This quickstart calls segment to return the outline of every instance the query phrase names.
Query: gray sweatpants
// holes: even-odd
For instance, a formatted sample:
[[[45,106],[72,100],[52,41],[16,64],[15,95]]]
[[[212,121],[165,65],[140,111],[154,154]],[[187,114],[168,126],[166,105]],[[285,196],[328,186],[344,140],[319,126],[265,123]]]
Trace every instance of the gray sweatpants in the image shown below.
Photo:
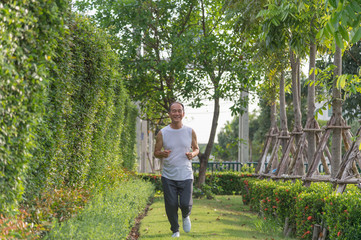
[[[178,207],[180,208],[182,213],[182,217],[184,218],[190,215],[193,203],[192,195],[193,189],[193,179],[190,179],[182,181],[178,181],[172,180],[163,177],[161,178],[162,182],[164,195],[165,208],[168,219],[171,225],[171,229],[173,233],[177,232],[179,231],[178,216]]]

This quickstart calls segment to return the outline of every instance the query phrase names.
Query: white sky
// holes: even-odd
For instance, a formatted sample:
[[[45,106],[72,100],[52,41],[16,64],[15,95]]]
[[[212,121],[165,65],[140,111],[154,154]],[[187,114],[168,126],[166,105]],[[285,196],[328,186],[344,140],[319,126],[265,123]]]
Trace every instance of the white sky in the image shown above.
[[[185,116],[183,120],[184,124],[194,129],[197,135],[198,143],[207,143],[209,138],[213,117],[213,111],[214,105],[212,101],[206,103],[204,107],[194,109],[189,106],[185,103]],[[231,111],[229,108],[234,104],[229,101],[220,101],[220,114],[217,129],[217,133],[215,138],[215,142],[218,142],[218,138],[217,135],[227,122],[232,120]],[[257,102],[255,103],[250,103],[249,112],[251,112],[257,108]]]

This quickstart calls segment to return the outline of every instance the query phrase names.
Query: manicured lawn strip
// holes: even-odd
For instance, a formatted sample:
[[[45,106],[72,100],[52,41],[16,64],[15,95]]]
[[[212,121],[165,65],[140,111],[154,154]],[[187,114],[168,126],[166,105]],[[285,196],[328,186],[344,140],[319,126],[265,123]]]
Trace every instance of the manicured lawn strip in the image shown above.
[[[254,213],[249,211],[249,206],[243,205],[241,196],[216,196],[215,200],[200,199],[202,200],[194,199],[194,203],[191,217],[192,223],[192,231],[186,234],[182,229],[182,224],[180,218],[180,231],[181,239],[243,239],[270,239],[287,239],[282,236],[281,231],[275,231],[273,226],[267,226],[267,222],[260,218]],[[142,220],[140,228],[140,239],[169,239],[171,235],[170,225],[165,214],[164,204],[162,196],[157,196],[149,210],[147,216]]]
[[[113,239],[126,239],[134,223],[135,218],[142,212],[148,202],[148,199],[154,195],[154,187],[151,183],[147,183],[138,179],[136,180],[124,181],[111,188],[106,189],[100,193],[96,195],[80,214],[66,222],[60,224],[56,224],[46,239],[74,239],[79,240],[84,239],[102,239],[106,240]]]

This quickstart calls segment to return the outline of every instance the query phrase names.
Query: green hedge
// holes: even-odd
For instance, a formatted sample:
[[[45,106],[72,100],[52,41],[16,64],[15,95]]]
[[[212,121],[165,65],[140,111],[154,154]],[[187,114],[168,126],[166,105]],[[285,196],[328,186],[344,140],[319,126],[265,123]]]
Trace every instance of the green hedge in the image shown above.
[[[361,239],[361,194],[360,190],[355,186],[347,186],[347,193],[339,194],[333,193],[328,195],[324,200],[325,204],[324,211],[324,218],[327,223],[329,230],[329,235],[330,239]]]
[[[241,179],[241,188],[244,204],[249,204],[251,209],[261,214],[264,218],[272,220],[283,227],[287,217],[289,220],[289,228],[293,229],[293,232],[296,237],[302,239],[312,239],[313,229],[314,225],[317,224],[327,228],[327,239],[357,239],[361,238],[361,230],[360,226],[361,222],[361,193],[359,189],[352,185],[347,186],[345,194],[335,194],[330,183],[312,183],[309,188],[304,187],[301,181],[292,182],[290,181],[285,182],[281,181],[263,180],[255,178],[245,177]]]
[[[42,118],[44,114],[44,101],[46,97],[47,85],[49,81],[49,71],[52,59],[56,54],[57,40],[64,30],[63,17],[67,15],[67,0],[41,0],[37,1],[1,1],[0,6],[0,118],[0,198],[0,212],[14,210],[24,191],[24,181],[28,164],[33,158],[32,153],[37,144],[37,137],[36,128],[42,124]]]
[[[111,39],[105,31],[99,29],[88,19],[71,13],[67,0],[41,0],[37,1],[9,1],[9,3],[0,3],[0,34],[1,38],[0,61],[0,159],[0,214],[14,210],[22,199],[29,200],[39,197],[44,191],[65,186],[75,188],[90,188],[116,181],[117,175],[122,175],[122,168],[133,169],[135,162],[135,121],[137,114],[137,109],[131,102],[123,84],[123,77],[119,72],[119,60],[117,55],[111,48]]]
[[[149,199],[154,193],[154,187],[149,183],[139,180],[131,180],[131,181],[119,183],[119,186],[109,189],[107,189],[100,194],[97,194],[92,200],[78,216],[60,225],[54,223],[54,227],[46,239],[126,239],[131,229],[134,224],[134,220],[145,207]]]
[[[242,186],[241,182],[243,177],[250,174],[248,173],[242,173],[230,171],[228,172],[222,172],[206,173],[206,184],[211,187],[212,193],[219,195],[241,195],[241,186]],[[156,191],[163,191],[162,187],[161,178],[160,174],[140,173],[137,175],[141,178],[154,184]],[[193,184],[196,185],[198,178],[198,174],[194,174],[194,180]]]
[[[33,194],[49,185],[54,186],[64,185],[81,187],[85,185],[96,185],[101,184],[118,173],[124,167],[133,168],[135,160],[135,135],[135,120],[137,113],[136,108],[131,102],[122,84],[122,79],[117,70],[119,66],[117,56],[110,47],[110,37],[102,30],[98,29],[87,19],[74,15],[69,15],[65,23],[69,29],[58,42],[57,55],[54,59],[54,67],[51,72],[46,101],[44,104],[46,113],[42,119],[42,123],[37,130],[38,136],[37,140],[38,146],[34,152],[34,157],[30,163],[28,193]],[[38,177],[40,171],[42,178]]]

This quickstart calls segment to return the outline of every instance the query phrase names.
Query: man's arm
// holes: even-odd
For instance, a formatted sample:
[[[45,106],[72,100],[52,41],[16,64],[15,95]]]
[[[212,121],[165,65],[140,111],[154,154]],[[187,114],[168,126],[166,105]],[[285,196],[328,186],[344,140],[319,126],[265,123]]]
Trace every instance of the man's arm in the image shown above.
[[[158,158],[167,158],[169,155],[171,151],[170,150],[166,150],[162,151],[163,145],[163,139],[161,131],[159,131],[156,137],[156,141],[154,153],[154,156]]]
[[[186,154],[188,159],[190,160],[199,154],[199,147],[197,141],[197,137],[195,132],[192,128],[192,141],[191,145],[192,149],[192,152],[187,152]]]

